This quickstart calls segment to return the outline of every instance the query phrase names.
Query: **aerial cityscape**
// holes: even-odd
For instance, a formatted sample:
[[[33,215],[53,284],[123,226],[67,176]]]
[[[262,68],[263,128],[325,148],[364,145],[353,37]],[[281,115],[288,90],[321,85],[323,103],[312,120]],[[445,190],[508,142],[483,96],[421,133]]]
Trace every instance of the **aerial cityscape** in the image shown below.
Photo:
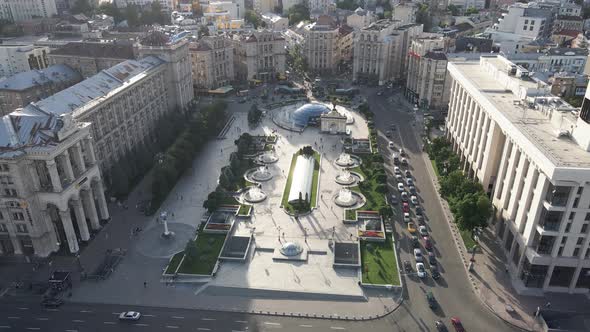
[[[563,0],[0,0],[0,331],[110,331],[287,331],[590,331],[590,0]]]

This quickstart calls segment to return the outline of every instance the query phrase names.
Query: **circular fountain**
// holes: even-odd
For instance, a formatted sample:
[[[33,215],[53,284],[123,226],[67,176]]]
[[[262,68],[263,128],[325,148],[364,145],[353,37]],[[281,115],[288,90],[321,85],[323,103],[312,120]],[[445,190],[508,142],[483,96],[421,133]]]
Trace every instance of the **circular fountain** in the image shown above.
[[[247,181],[254,182],[264,182],[270,180],[273,176],[266,165],[262,166],[260,166],[256,168],[248,170],[244,175],[244,177]]]
[[[270,164],[278,162],[278,158],[274,151],[266,151],[255,158],[255,161],[260,164]]]
[[[359,193],[352,191],[348,188],[344,188],[339,190],[338,194],[334,197],[334,201],[336,205],[343,207],[350,208],[354,207],[357,208],[365,204],[365,199],[363,195]]]
[[[347,170],[343,170],[339,175],[337,175],[335,179],[336,183],[343,185],[352,185],[356,183],[359,179],[357,175],[352,173],[351,172]]]
[[[267,197],[267,195],[259,188],[255,186],[254,187],[250,187],[243,195],[243,199],[249,203],[256,203],[264,201]]]
[[[359,165],[360,163],[358,157],[350,155],[351,154],[345,153],[341,153],[335,162],[338,166],[345,167],[355,167]]]
[[[303,248],[298,243],[290,242],[285,242],[280,249],[281,254],[282,254],[289,257],[299,255],[303,250]]]

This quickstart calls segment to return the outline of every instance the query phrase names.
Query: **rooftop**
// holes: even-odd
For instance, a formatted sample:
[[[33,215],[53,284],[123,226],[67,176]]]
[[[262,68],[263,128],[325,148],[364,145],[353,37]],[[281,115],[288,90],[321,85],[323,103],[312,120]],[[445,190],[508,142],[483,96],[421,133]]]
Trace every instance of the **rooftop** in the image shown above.
[[[61,64],[57,64],[41,70],[33,70],[19,73],[0,81],[0,90],[22,91],[39,85],[43,85],[52,83],[71,82],[78,82],[82,80],[82,78],[80,74],[68,66]]]
[[[578,21],[583,21],[582,17],[578,16],[566,15],[558,15],[557,18],[557,20],[561,20]]]
[[[101,43],[77,42],[71,42],[60,48],[51,52],[52,55],[67,55],[83,57],[102,58],[133,59],[134,58],[133,47],[131,44]]]
[[[447,58],[444,52],[427,52],[424,57],[425,58],[427,58],[435,60],[447,60]]]
[[[586,56],[588,55],[588,51],[587,49],[577,48],[564,48],[554,47],[556,48],[551,48],[545,53],[548,55],[552,55],[571,56]]]
[[[450,62],[449,69],[454,76],[459,76],[464,85],[468,89],[473,88],[478,92],[474,97],[483,105],[488,103],[493,106],[493,110],[486,107],[490,115],[504,131],[509,132],[511,126],[517,134],[529,142],[528,151],[532,156],[547,158],[555,167],[590,168],[590,154],[578,146],[576,142],[567,135],[560,135],[563,131],[571,128],[556,128],[552,125],[551,120],[545,113],[551,112],[555,116],[563,115],[562,124],[575,123],[575,117],[572,113],[573,107],[564,102],[560,98],[549,95],[545,97],[534,97],[536,107],[532,108],[524,104],[509,88],[514,87],[513,82],[502,84],[501,80],[494,76],[480,62]],[[500,74],[506,67],[506,60],[496,56],[488,56],[484,59],[490,64],[498,69]],[[522,91],[537,89],[537,83],[532,80],[522,79],[511,77],[512,80],[518,80],[518,88]]]

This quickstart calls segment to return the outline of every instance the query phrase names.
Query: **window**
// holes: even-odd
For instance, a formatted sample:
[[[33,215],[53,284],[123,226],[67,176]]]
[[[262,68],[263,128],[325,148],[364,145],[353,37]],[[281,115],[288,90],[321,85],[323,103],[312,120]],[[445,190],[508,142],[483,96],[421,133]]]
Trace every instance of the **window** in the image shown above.
[[[562,256],[562,255],[564,248],[565,247],[561,246],[558,251],[557,256]]]
[[[575,217],[575,212],[571,212],[569,216],[569,220],[573,220]]]
[[[577,208],[578,206],[579,201],[579,197],[576,197],[574,200],[573,204],[573,208]]]
[[[523,30],[526,31],[527,30],[527,26],[525,26],[527,25],[523,26]]]
[[[579,237],[577,240],[576,245],[580,245],[582,244],[584,239],[583,237]]]
[[[572,254],[573,257],[578,257],[579,255],[580,248],[575,248],[573,252],[573,256]]]
[[[534,25],[535,24],[535,20],[531,20],[531,23],[529,24]],[[532,30],[532,29],[531,28],[531,30]]]
[[[524,24],[528,24],[529,23],[528,19],[525,19]]]
[[[590,258],[590,249],[589,247],[586,251],[585,255],[585,259],[586,259]]]
[[[570,230],[571,226],[572,223],[570,222],[568,223],[567,223],[565,231],[567,234]]]
[[[16,228],[18,233],[28,233],[27,226],[24,224],[16,224]]]
[[[581,229],[580,233],[585,234],[588,232],[588,224],[583,224],[581,228]]]
[[[577,195],[582,195],[582,194],[584,187],[579,187],[577,191]]]
[[[4,190],[5,194],[5,196],[16,197],[17,195],[17,193],[15,189],[12,189],[8,188]]]
[[[13,219],[16,220],[24,220],[24,214],[21,212],[14,212],[12,215]]]
[[[8,232],[8,230],[6,224],[0,223],[0,232]]]
[[[563,236],[561,242],[562,245],[566,243],[567,239],[567,237],[565,236]]]
[[[533,31],[534,27],[532,26],[530,26],[529,31]]]
[[[585,219],[583,220],[587,221],[590,221],[590,213],[586,213]]]

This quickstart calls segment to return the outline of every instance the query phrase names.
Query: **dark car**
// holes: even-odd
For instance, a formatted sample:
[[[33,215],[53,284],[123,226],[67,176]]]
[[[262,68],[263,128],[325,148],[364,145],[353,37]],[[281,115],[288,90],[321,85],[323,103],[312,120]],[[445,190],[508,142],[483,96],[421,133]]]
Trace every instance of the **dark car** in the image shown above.
[[[448,331],[446,327],[442,321],[439,320],[435,322],[435,325],[437,329],[437,331],[442,332],[446,332]]]
[[[413,186],[409,186],[409,190],[411,194],[416,194],[416,190],[415,186],[411,185]]]
[[[465,330],[460,319],[457,317],[452,317],[451,319],[451,323],[457,332],[465,332]]]
[[[436,280],[440,278],[440,273],[438,267],[436,265],[432,265],[430,266],[431,274],[432,278]]]
[[[43,300],[42,299],[41,305],[48,308],[56,308],[62,305],[64,302],[63,300],[56,298],[48,298]]]
[[[431,293],[430,291],[426,293],[426,296],[428,304],[431,309],[435,309],[437,306],[437,302],[432,292]]]
[[[405,273],[409,273],[413,271],[411,263],[409,261],[405,261],[403,262],[404,266],[404,270],[407,272]]]
[[[417,236],[412,236],[412,240],[411,238],[413,248],[419,248],[419,241]]]
[[[428,252],[428,261],[431,266],[436,265],[437,265],[437,262],[435,254],[432,252]]]
[[[432,242],[428,236],[424,236],[423,239],[424,248],[429,251],[431,251],[433,248]]]
[[[422,212],[422,208],[420,206],[416,206],[415,209],[415,213],[417,216],[421,216],[423,211]]]
[[[398,204],[398,200],[397,196],[392,194],[390,197],[390,204],[398,205],[396,204]]]

